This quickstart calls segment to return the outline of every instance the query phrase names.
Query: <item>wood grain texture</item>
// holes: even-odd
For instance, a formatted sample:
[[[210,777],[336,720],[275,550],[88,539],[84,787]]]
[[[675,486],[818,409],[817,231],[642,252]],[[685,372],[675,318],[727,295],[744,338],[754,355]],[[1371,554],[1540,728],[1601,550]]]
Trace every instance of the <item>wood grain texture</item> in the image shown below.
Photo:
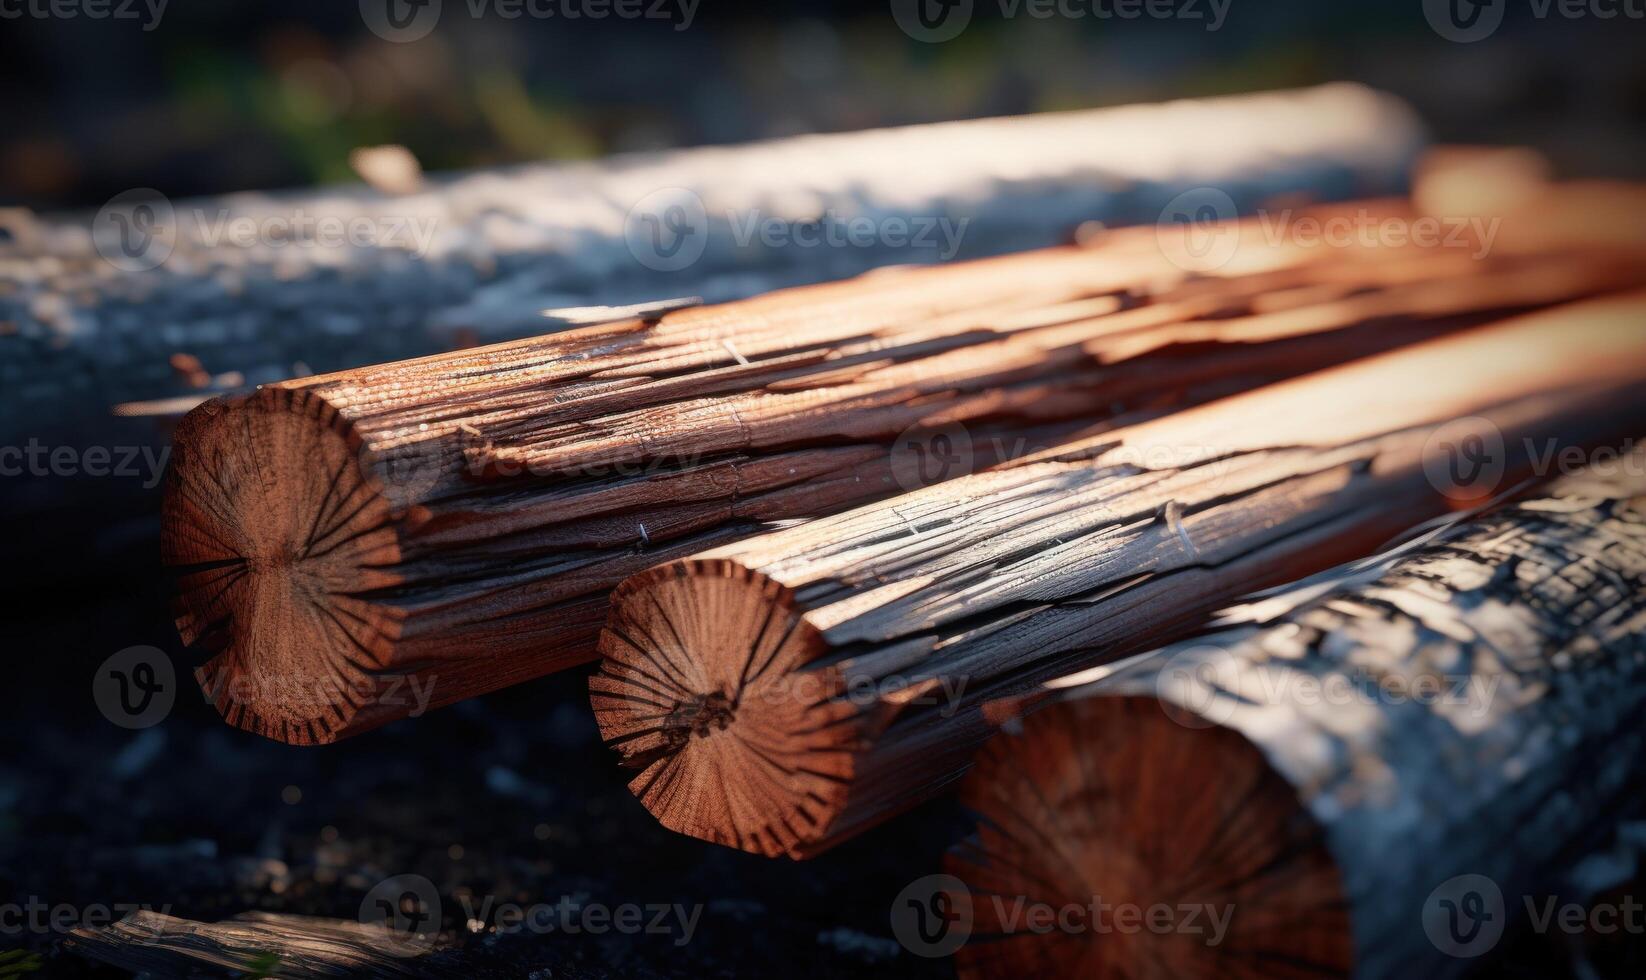
[[[1192,272],[1170,258],[1152,229],[1113,234],[1092,247],[1058,249],[935,269],[899,270],[717,306],[691,308],[472,351],[287,382],[197,408],[180,426],[164,504],[163,560],[178,582],[175,616],[183,639],[210,654],[197,676],[230,723],[285,742],[324,743],[433,706],[473,696],[590,659],[610,589],[631,573],[796,519],[816,517],[994,464],[1126,413],[1156,412],[1459,329],[1499,315],[1644,281],[1642,255],[1626,250],[1508,248],[1481,262],[1466,250],[1272,245],[1257,221],[1241,223],[1232,260],[1214,272]],[[1399,202],[1354,206],[1407,216]]]
[[[1060,691],[1062,700],[989,743],[960,793],[979,819],[976,836],[952,852],[947,866],[971,891],[975,938],[957,953],[962,977],[1019,976],[1031,968],[1065,976],[1449,976],[1484,964],[1498,937],[1526,921],[1526,900],[1587,901],[1577,866],[1646,804],[1646,456],[1637,450],[1629,467],[1614,463],[1562,480],[1547,491],[1452,526],[1389,556],[1233,611],[1239,627],[1165,648],[1104,678]],[[1233,908],[1229,935],[1214,945],[1203,935],[1032,935],[996,914],[1017,896],[1056,903],[1097,894],[1114,903],[1210,903]],[[1490,879],[1473,914],[1450,922],[1469,902],[1464,874]]]
[[[446,961],[426,943],[413,941],[382,925],[277,913],[247,912],[219,922],[202,923],[144,910],[135,912],[107,927],[78,927],[64,944],[68,950],[142,976],[172,977],[241,976],[292,978],[325,977],[365,977],[381,980],[465,978],[471,975],[460,964]]]
[[[1067,672],[1165,642],[1210,609],[1258,586],[1286,582],[1361,554],[1422,520],[1475,501],[1482,488],[1451,486],[1436,465],[1447,427],[1466,417],[1501,435],[1504,478],[1516,479],[1549,444],[1584,446],[1637,426],[1646,408],[1646,293],[1567,305],[1321,372],[1061,446],[979,474],[662,565],[626,581],[617,591],[590,692],[603,736],[637,772],[630,787],[667,827],[767,855],[813,855],[940,791],[965,771],[972,749],[993,727],[987,704]]]
[[[330,371],[542,333],[544,309],[644,302],[688,294],[722,302],[785,286],[838,279],[891,263],[928,263],[1059,245],[1085,220],[1117,225],[1152,222],[1174,195],[1195,187],[1218,186],[1247,210],[1274,195],[1297,194],[1318,201],[1401,193],[1425,137],[1413,111],[1390,96],[1345,84],[1298,91],[796,137],[748,144],[620,155],[602,161],[514,166],[431,177],[411,193],[387,194],[360,185],[295,192],[251,192],[171,202],[156,220],[156,243],[132,262],[118,250],[121,211],[35,216],[23,209],[0,209],[0,262],[8,287],[0,292],[0,446],[23,445],[31,435],[119,444],[138,437],[110,413],[116,404],[203,396],[167,364],[174,353],[192,354],[210,372],[255,384]],[[685,267],[648,265],[645,216],[659,191],[695,195],[702,219],[692,223],[698,259]],[[817,248],[797,239],[742,234],[745,221],[805,222],[819,219],[914,223],[899,247],[890,235],[862,247]],[[318,222],[370,229],[365,244],[322,245]],[[908,239],[938,219],[961,230],[954,255],[941,232]],[[231,230],[249,224],[293,231],[250,241]],[[21,494],[6,482],[0,497],[15,507]]]

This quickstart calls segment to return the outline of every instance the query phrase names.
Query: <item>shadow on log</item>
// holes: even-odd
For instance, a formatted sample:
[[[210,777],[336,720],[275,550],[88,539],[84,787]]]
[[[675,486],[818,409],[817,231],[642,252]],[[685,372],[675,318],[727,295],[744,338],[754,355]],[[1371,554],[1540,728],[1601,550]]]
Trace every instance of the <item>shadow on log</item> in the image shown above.
[[[231,724],[291,743],[328,742],[424,708],[473,696],[591,659],[609,590],[631,573],[796,519],[817,517],[1017,457],[1122,413],[1159,412],[1477,324],[1506,311],[1533,308],[1646,280],[1644,253],[1615,249],[1544,254],[1525,241],[1482,260],[1463,249],[1272,244],[1256,220],[1232,226],[1234,250],[1217,270],[1197,271],[1152,229],[1114,233],[1098,243],[932,269],[906,269],[470,351],[289,382],[196,409],[180,428],[165,501],[163,559],[178,581],[176,616],[183,638],[211,654],[198,677]],[[1411,218],[1403,204],[1382,201],[1354,211]]]
[[[1385,557],[1235,610],[1225,618],[1251,624],[1169,647],[1090,683],[1078,676],[1059,682],[1062,699],[988,745],[960,794],[979,819],[976,837],[953,852],[946,868],[965,882],[972,937],[957,953],[960,976],[1088,975],[1150,977],[1450,976],[1484,965],[1501,939],[1552,903],[1591,902],[1597,890],[1579,876],[1582,859],[1609,845],[1620,822],[1641,817],[1646,791],[1646,460],[1637,447],[1631,461],[1565,479],[1540,496],[1458,523]],[[1087,906],[1097,895],[1112,907],[1219,909],[1227,931],[1168,929],[1030,931],[1012,908]]]
[[[634,577],[617,589],[590,693],[602,735],[637,774],[629,786],[666,827],[766,856],[810,857],[943,790],[966,771],[973,749],[994,727],[988,704],[1072,670],[1168,642],[1212,609],[1260,586],[1277,585],[1367,553],[1409,528],[1546,465],[1545,454],[1624,437],[1646,414],[1646,293],[1566,305],[1307,376],[1062,446],[979,474],[672,562]],[[1452,446],[1478,441],[1492,449],[1459,476]]]

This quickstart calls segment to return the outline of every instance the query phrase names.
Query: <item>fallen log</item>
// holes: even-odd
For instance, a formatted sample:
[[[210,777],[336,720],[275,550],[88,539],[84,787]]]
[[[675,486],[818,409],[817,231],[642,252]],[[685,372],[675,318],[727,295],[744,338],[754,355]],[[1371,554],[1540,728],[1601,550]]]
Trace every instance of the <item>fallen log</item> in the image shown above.
[[[1169,259],[1152,229],[1113,234],[1093,247],[1059,249],[936,269],[882,271],[869,277],[453,354],[267,386],[253,395],[202,405],[180,425],[163,508],[162,560],[178,582],[174,611],[182,637],[213,655],[196,675],[230,723],[285,742],[327,743],[426,707],[470,697],[591,659],[609,589],[634,572],[769,528],[772,521],[816,517],[969,471],[1068,437],[1071,423],[1188,403],[1474,324],[1491,316],[1646,281],[1640,252],[1575,250],[1555,257],[1513,248],[1479,261],[1464,249],[1273,247],[1256,221],[1242,223],[1232,260],[1214,276],[1191,273]],[[1405,214],[1389,202],[1377,214]]]
[[[965,772],[971,751],[993,729],[986,705],[1075,669],[1166,642],[1210,609],[1265,583],[1278,584],[1375,550],[1379,542],[1494,487],[1450,482],[1442,451],[1464,418],[1471,432],[1499,437],[1493,460],[1508,480],[1544,464],[1543,450],[1616,437],[1646,410],[1646,293],[1563,306],[1294,380],[1029,456],[1001,468],[666,564],[631,578],[616,591],[590,692],[602,736],[637,773],[629,787],[666,827],[768,856],[809,857],[938,792]]]
[[[84,578],[86,567],[142,566],[158,540],[159,480],[178,417],[210,397],[289,379],[539,334],[672,297],[722,302],[794,285],[835,280],[891,264],[935,264],[1065,243],[1087,223],[1115,226],[1154,222],[1178,193],[1215,186],[1243,213],[1276,198],[1329,201],[1403,192],[1425,136],[1410,108],[1388,96],[1341,83],[1308,90],[834,134],[429,176],[407,193],[386,193],[384,184],[171,201],[118,198],[98,213],[36,215],[0,207],[0,526],[37,588]],[[63,454],[71,472],[55,464],[15,466],[15,451]],[[98,477],[104,453],[144,463]],[[916,174],[910,161],[942,161]],[[126,255],[134,231],[143,250]]]
[[[1544,495],[1502,507],[1372,563],[1234,612],[1239,627],[1164,649],[1101,680],[1064,682],[1061,700],[988,743],[960,794],[977,818],[976,834],[952,851],[946,868],[965,883],[972,939],[955,953],[961,977],[1044,975],[1278,977],[1345,975],[1368,978],[1454,975],[1480,967],[1506,930],[1527,924],[1526,908],[1589,898],[1577,874],[1581,859],[1608,846],[1615,827],[1646,810],[1646,455],[1562,480]],[[1110,907],[1218,909],[1226,931],[1133,929],[1123,934],[1086,927],[1032,934],[1012,909],[1087,907],[1097,895]]]
[[[110,415],[115,404],[202,398],[209,391],[171,369],[171,357],[187,353],[232,388],[542,333],[544,309],[631,304],[690,294],[721,302],[790,285],[843,278],[890,263],[932,263],[1058,245],[1087,220],[1115,225],[1153,222],[1175,194],[1205,186],[1221,188],[1244,210],[1284,193],[1325,201],[1403,192],[1423,139],[1421,125],[1400,101],[1351,84],[1300,91],[896,128],[613,157],[602,162],[527,166],[430,177],[411,193],[389,194],[364,186],[300,192],[247,192],[199,200],[120,200],[98,213],[35,216],[20,209],[0,209],[0,446],[22,445],[32,436],[66,445],[125,444],[136,434]],[[848,247],[813,247],[814,226],[874,222],[875,234]],[[148,229],[133,253],[123,231]],[[912,176],[914,160],[942,161]],[[794,234],[764,235],[768,222]]]
[[[141,975],[176,977],[235,975],[263,977],[363,977],[385,980],[464,978],[474,975],[454,956],[433,949],[433,944],[397,931],[388,925],[265,912],[247,912],[219,922],[202,923],[141,909],[106,927],[77,927],[63,945],[69,951]]]

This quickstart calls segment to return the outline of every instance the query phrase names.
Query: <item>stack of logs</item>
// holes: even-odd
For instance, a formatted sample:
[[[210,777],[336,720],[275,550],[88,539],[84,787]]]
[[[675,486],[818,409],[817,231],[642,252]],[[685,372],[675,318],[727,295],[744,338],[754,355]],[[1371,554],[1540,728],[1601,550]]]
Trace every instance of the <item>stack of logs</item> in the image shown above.
[[[1231,601],[1363,558],[1424,523],[1535,486],[1562,452],[1616,444],[1646,427],[1646,208],[1633,188],[1521,186],[1492,216],[1492,238],[1430,245],[1278,240],[1263,218],[1229,224],[1215,264],[1165,230],[1120,231],[1083,245],[931,269],[902,269],[468,351],[283,383],[200,407],[180,425],[166,493],[164,552],[183,638],[206,653],[196,676],[230,724],[293,744],[327,743],[405,716],[409,681],[443,705],[600,658],[590,691],[601,734],[635,773],[630,788],[668,828],[759,854],[807,858],[953,786],[1000,724],[1048,701],[1048,682],[1183,639]],[[1198,730],[1144,704],[1172,650],[1133,661],[1104,682],[1126,695],[1080,701],[1031,718],[1025,736],[993,742],[964,791],[985,817],[979,843],[955,857],[957,872],[984,890],[1057,897],[1103,887],[1139,900],[1238,900],[1256,907],[1223,947],[1051,944],[1018,937],[962,955],[965,969],[989,975],[1031,966],[1121,974],[1298,974],[1420,959],[1393,914],[1438,871],[1473,867],[1461,852],[1438,864],[1402,822],[1429,804],[1428,717],[1347,733],[1279,704],[1242,707]],[[1581,485],[1462,524],[1392,560],[1339,574],[1262,627],[1217,642],[1236,685],[1257,662],[1294,672],[1418,670],[1444,640],[1452,664],[1511,638],[1488,669],[1513,672],[1515,696],[1460,730],[1483,761],[1457,818],[1502,803],[1504,829],[1530,814],[1549,786],[1503,776],[1508,763],[1539,776],[1614,730],[1640,686],[1640,489]],[[1546,816],[1548,851],[1505,857],[1495,873],[1543,869],[1626,794],[1608,769],[1581,806]],[[1627,670],[1631,684],[1538,755],[1519,743],[1556,723],[1558,705]],[[1403,201],[1369,201],[1293,217],[1411,223],[1422,213]],[[1557,577],[1588,561],[1586,575],[1634,602],[1581,603]],[[1395,811],[1374,808],[1373,771],[1411,798]],[[1043,854],[1044,837],[1080,841],[1081,853]],[[1391,840],[1410,842],[1401,863],[1384,860]]]

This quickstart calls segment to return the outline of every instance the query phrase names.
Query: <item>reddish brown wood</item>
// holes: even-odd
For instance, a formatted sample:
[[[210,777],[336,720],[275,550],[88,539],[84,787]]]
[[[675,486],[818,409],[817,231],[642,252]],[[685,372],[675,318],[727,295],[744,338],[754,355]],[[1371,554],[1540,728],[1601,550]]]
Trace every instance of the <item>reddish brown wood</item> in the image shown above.
[[[1062,700],[988,743],[960,794],[977,819],[975,835],[952,852],[946,869],[964,881],[972,937],[956,954],[961,977],[1075,976],[1174,977],[1446,976],[1489,965],[1496,939],[1525,919],[1526,898],[1583,902],[1593,884],[1566,877],[1585,855],[1608,848],[1612,829],[1646,810],[1646,469],[1638,448],[1626,466],[1613,463],[1563,481],[1548,492],[1448,528],[1418,546],[1235,611],[1240,627],[1166,648],[1104,678],[1058,692]],[[1227,930],[1033,933],[1011,911],[1024,905],[1083,906],[1097,896],[1114,906],[1223,909]],[[1478,914],[1448,923],[1445,901],[1465,902],[1464,875],[1483,877]]]
[[[1587,444],[1635,427],[1646,412],[1646,293],[1563,306],[1333,369],[1061,446],[997,469],[676,561],[636,576],[618,589],[600,647],[605,661],[590,687],[602,734],[638,772],[630,787],[667,827],[761,854],[803,857],[819,852],[942,790],[965,770],[971,750],[992,729],[988,703],[1084,664],[1096,664],[1168,639],[1215,606],[1260,585],[1284,582],[1375,549],[1379,541],[1461,503],[1432,472],[1435,437],[1452,421],[1477,416],[1502,433],[1507,477],[1529,470],[1533,448]]]
[[[202,406],[180,425],[164,507],[163,559],[178,583],[174,610],[183,638],[209,654],[197,677],[230,723],[289,743],[321,743],[590,659],[610,589],[629,574],[788,522],[838,511],[1066,438],[1073,425],[1177,406],[1470,325],[1505,310],[1530,308],[1643,280],[1641,256],[1633,249],[1501,247],[1481,262],[1466,248],[1275,246],[1260,221],[1238,225],[1239,249],[1216,272],[1194,273],[1168,259],[1153,229],[1113,234],[1092,247],[1059,249],[936,269],[902,270],[486,348],[267,386],[251,396]],[[973,455],[921,474],[922,452],[939,449],[955,423],[968,425]],[[1385,201],[1348,209],[1409,218],[1405,205]]]

